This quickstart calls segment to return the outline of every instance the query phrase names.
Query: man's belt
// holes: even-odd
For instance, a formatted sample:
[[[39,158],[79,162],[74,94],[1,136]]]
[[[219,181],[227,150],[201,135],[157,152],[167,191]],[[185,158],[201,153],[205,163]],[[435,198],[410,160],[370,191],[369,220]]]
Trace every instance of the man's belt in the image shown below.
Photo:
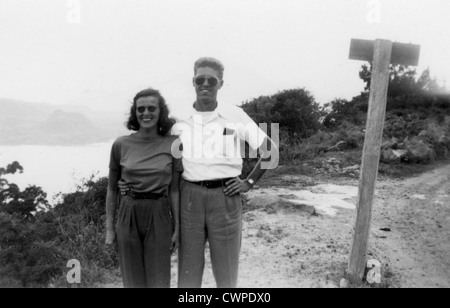
[[[214,180],[206,181],[202,181],[194,182],[189,181],[187,182],[191,183],[210,189],[224,187],[226,186],[226,182],[234,178],[227,178],[225,179]]]
[[[134,199],[151,199],[156,200],[162,198],[166,196],[166,194],[162,193],[141,193],[130,191],[127,192],[122,195],[130,196]]]

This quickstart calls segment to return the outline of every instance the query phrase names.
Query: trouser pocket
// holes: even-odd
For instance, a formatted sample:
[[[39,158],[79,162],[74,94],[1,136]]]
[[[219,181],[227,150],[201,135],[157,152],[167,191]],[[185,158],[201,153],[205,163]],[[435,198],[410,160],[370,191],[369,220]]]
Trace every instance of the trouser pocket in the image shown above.
[[[165,219],[167,223],[171,223],[171,225],[173,221],[173,217],[170,202],[168,198],[162,198],[161,201],[162,206],[162,210],[164,214]]]
[[[119,203],[117,215],[117,219],[115,229],[116,227],[116,233],[118,233],[122,224],[124,223],[124,219],[125,207],[124,202],[125,204],[125,197],[121,197],[123,198],[120,198]]]
[[[227,218],[236,218],[240,216],[242,209],[241,201],[241,197],[240,194],[236,194],[238,195],[231,196],[231,197],[224,195],[225,206]]]

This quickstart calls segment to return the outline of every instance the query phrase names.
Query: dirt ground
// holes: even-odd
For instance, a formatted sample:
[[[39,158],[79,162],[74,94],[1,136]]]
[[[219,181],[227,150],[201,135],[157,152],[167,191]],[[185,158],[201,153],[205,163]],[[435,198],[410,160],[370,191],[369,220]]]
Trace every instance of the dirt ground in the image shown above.
[[[444,165],[419,176],[401,181],[385,181],[381,183],[377,197],[377,204],[374,214],[374,222],[372,228],[372,249],[391,267],[393,274],[392,285],[399,287],[450,287],[450,165]],[[384,234],[387,238],[376,238],[380,233],[379,228],[390,228],[391,232]]]
[[[254,202],[247,206],[243,218],[243,238],[240,262],[239,287],[249,287],[290,288],[294,287],[337,288],[340,280],[345,274],[351,247],[358,187],[358,178],[338,178],[321,180],[314,177],[287,175],[281,173],[261,182],[261,186],[248,193],[246,199],[266,200],[259,204]],[[450,164],[438,164],[434,169],[417,176],[404,179],[379,178],[374,202],[368,258],[381,261],[382,283],[370,287],[450,287]],[[215,287],[208,252],[203,287]],[[172,286],[176,287],[177,263],[175,255],[173,259]],[[310,214],[312,205],[317,213]]]
[[[317,216],[298,210],[291,205],[274,207],[266,206],[244,213],[243,239],[240,266],[239,287],[310,287],[331,288],[338,287],[347,266],[352,240],[352,235],[355,218],[355,209],[348,208],[338,200],[345,201],[356,206],[358,183],[357,179],[335,179],[332,184],[328,178],[324,184],[308,177],[284,175],[271,180],[272,186],[258,189],[249,193],[250,197],[278,194],[282,196],[288,195],[289,189],[300,203],[313,205],[316,200]],[[382,278],[381,287],[450,287],[450,165],[437,165],[435,169],[414,177],[405,179],[379,179],[374,203],[368,257],[379,260],[382,265]],[[204,287],[215,287],[209,262],[205,271]],[[336,198],[336,187],[342,187],[342,199]],[[309,198],[299,191],[316,192],[316,196]],[[320,202],[329,200],[328,208]],[[277,181],[283,187],[273,187]],[[325,188],[335,183],[329,190]]]

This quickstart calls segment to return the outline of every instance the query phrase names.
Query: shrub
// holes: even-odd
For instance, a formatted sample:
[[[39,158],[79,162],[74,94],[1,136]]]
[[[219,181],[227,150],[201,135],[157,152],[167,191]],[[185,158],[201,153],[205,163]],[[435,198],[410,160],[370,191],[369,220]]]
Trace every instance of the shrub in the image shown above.
[[[310,93],[304,89],[293,89],[279,92],[271,96],[262,96],[250,101],[244,102],[241,106],[248,115],[257,123],[266,123],[269,129],[271,123],[278,123],[280,130],[286,131],[288,135],[301,138],[305,138],[310,136],[320,129],[321,125],[320,120],[323,115],[322,111],[318,104]]]
[[[45,285],[52,277],[62,274],[63,266],[60,259],[64,259],[64,250],[59,246],[60,242],[56,234],[52,234],[52,240],[44,240],[43,231],[47,234],[53,231],[46,230],[47,224],[40,224],[40,220],[37,220],[33,223],[22,218],[16,214],[1,213],[0,216],[0,230],[1,234],[0,241],[0,262],[1,276],[17,282],[23,287],[30,286],[40,286]]]
[[[307,160],[312,159],[323,153],[327,152],[329,148],[335,145],[340,141],[344,141],[346,145],[346,149],[353,149],[362,148],[364,140],[364,133],[356,126],[347,122],[343,122],[335,131],[328,131],[322,130],[310,137],[305,139],[291,139],[287,138],[285,139],[286,144],[280,144],[280,162],[285,163],[297,160]]]
[[[104,243],[104,238],[105,234],[104,227],[106,218],[104,209],[108,179],[103,177],[94,182],[92,178],[83,183],[79,188],[77,192],[65,195],[62,202],[55,207],[54,211],[57,217],[60,231],[65,246],[71,253],[72,258],[77,259],[84,264],[95,261],[98,266],[105,269],[112,269],[118,267],[118,261],[116,251],[108,249]]]
[[[325,109],[328,109],[328,113],[324,116],[323,125],[329,129],[333,129],[340,126],[345,122],[352,124],[357,126],[364,125],[367,115],[368,102],[366,98],[362,97],[363,98],[356,98],[351,101],[349,101],[342,99],[335,99],[329,103],[325,104]]]
[[[102,178],[94,182],[93,177],[81,184],[76,192],[64,195],[63,200],[53,208],[39,211],[35,214],[23,211],[23,201],[16,196],[23,195],[15,184],[10,184],[0,177],[2,185],[2,196],[9,196],[1,200],[0,223],[0,286],[46,287],[50,285],[63,286],[68,286],[65,275],[69,269],[65,267],[69,259],[76,259],[80,261],[82,268],[82,278],[81,285],[86,287],[96,285],[109,277],[111,271],[116,272],[118,265],[117,252],[115,248],[107,247],[104,243],[104,237],[105,213],[104,209],[107,185],[107,178]],[[38,201],[47,205],[44,192],[34,186],[25,191],[28,195],[36,196],[40,198],[30,198],[28,204],[34,205]],[[1,169],[3,175],[6,170],[12,170],[12,168]],[[10,200],[17,200],[16,204]]]

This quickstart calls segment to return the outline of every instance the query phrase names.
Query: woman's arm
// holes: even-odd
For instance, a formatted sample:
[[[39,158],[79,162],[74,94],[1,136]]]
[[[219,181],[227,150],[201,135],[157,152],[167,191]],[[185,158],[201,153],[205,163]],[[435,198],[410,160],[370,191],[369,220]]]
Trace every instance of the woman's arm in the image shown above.
[[[106,244],[113,244],[116,238],[116,234],[114,226],[114,223],[116,210],[118,198],[118,194],[117,190],[110,189],[109,185],[108,187],[106,199]]]
[[[106,239],[105,243],[109,245],[114,243],[116,238],[116,234],[114,226],[116,211],[118,200],[118,182],[121,176],[120,165],[116,164],[113,154],[112,156],[109,173],[108,182],[107,194],[106,199]]]
[[[180,218],[179,214],[180,202],[180,194],[179,185],[181,172],[173,168],[172,175],[172,181],[169,190],[169,194],[172,213],[174,226],[174,232],[172,236],[172,254],[176,251],[179,245]]]

